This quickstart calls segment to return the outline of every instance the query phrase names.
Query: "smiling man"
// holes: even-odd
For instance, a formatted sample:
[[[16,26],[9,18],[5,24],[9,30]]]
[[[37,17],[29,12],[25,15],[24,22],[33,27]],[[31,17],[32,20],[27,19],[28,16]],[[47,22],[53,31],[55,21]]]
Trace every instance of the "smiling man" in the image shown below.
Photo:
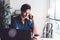
[[[28,4],[23,4],[21,7],[21,14],[20,15],[13,18],[12,17],[11,23],[12,27],[16,28],[17,29],[27,30],[31,30],[32,34],[34,34],[35,36],[36,32],[36,28],[35,28],[33,16],[30,14],[31,10],[31,6]],[[34,36],[34,38],[35,38],[35,37]]]

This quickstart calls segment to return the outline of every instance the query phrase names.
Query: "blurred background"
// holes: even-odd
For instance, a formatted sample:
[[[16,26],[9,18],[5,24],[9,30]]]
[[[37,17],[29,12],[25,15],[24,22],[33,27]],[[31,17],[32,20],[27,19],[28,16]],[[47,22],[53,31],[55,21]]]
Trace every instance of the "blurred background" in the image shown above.
[[[59,12],[60,8],[60,4],[59,6],[60,2],[60,0],[4,0],[6,4],[7,2],[11,8],[10,10],[9,8],[9,10],[11,14],[8,14],[7,16],[8,22],[8,26],[11,22],[11,15],[18,14],[20,14],[20,11],[21,5],[26,3],[31,5],[32,8],[31,13],[34,17],[35,22],[37,29],[37,33],[39,34],[39,38],[52,38],[59,39],[60,37],[60,10]],[[7,25],[6,28],[9,28]],[[3,2],[3,0],[0,0],[1,1]]]

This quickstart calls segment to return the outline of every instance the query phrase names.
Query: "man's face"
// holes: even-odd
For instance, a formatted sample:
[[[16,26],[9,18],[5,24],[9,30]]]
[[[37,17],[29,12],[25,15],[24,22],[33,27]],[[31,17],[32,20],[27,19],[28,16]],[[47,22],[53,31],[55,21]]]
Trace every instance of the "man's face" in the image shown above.
[[[27,9],[25,13],[24,11],[24,14],[23,14],[25,18],[30,14],[31,10],[29,9]]]

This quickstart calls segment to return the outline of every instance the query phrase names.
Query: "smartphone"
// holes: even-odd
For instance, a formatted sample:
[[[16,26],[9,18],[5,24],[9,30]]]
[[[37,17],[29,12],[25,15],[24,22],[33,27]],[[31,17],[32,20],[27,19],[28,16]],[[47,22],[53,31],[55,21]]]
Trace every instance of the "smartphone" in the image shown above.
[[[31,19],[33,18],[33,15],[29,14],[28,18],[29,16],[29,19]]]
[[[35,34],[34,36],[39,36],[39,34]]]

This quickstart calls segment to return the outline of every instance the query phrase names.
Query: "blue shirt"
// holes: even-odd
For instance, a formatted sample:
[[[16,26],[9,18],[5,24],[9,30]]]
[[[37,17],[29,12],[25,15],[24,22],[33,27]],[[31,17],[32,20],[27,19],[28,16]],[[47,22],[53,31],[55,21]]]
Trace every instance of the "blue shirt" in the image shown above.
[[[29,18],[28,20],[26,17],[24,25],[21,21],[21,17],[19,16],[15,16],[17,17],[13,17],[11,21],[11,23],[12,27],[17,28],[18,26],[19,29],[26,30],[32,30],[33,28],[32,20],[31,22]]]

